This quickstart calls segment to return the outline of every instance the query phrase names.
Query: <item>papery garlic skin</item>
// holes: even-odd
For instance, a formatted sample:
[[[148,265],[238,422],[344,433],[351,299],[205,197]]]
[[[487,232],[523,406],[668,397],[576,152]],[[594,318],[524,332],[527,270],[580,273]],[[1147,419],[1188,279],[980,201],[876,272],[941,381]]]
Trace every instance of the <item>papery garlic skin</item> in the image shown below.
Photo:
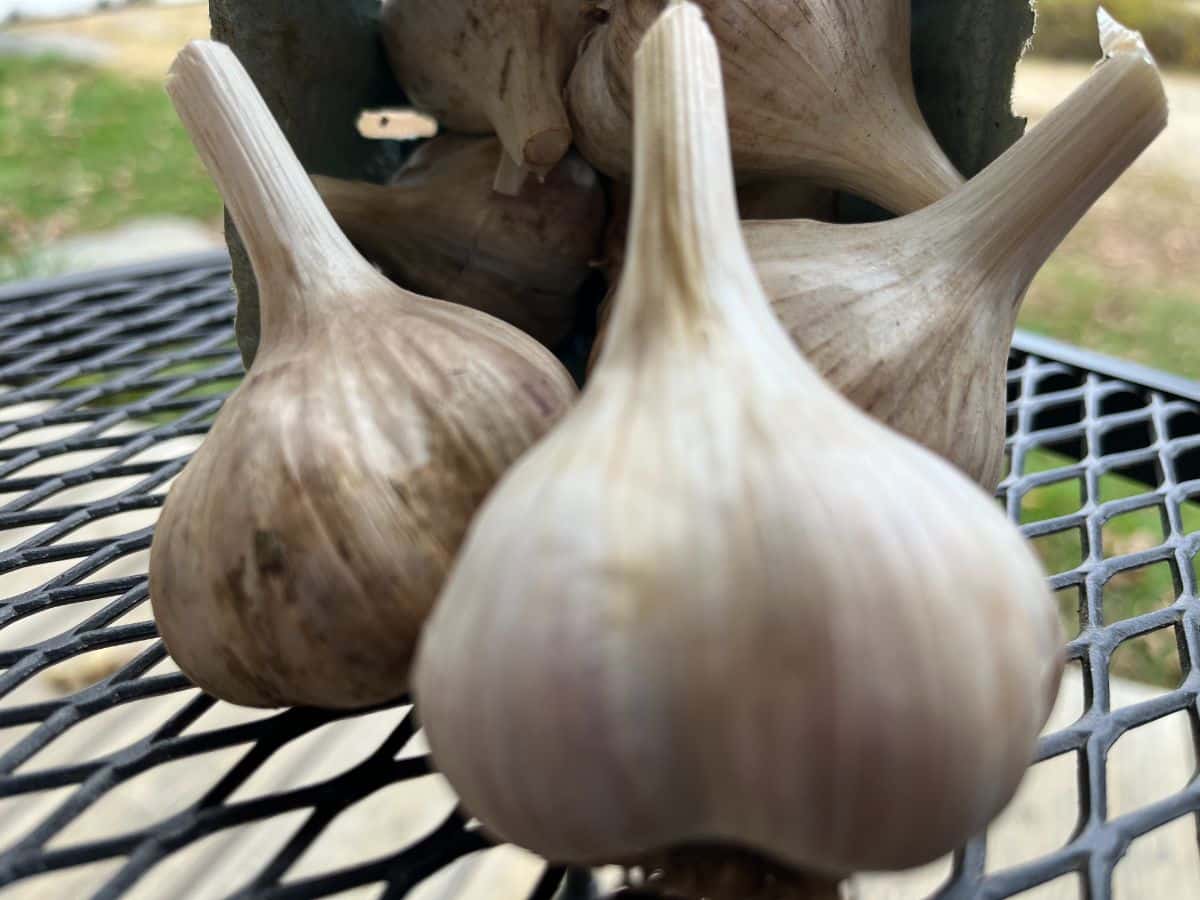
[[[637,156],[629,252],[607,345],[578,406],[503,479],[478,516],[420,643],[414,686],[435,762],[487,830],[558,862],[622,862],[677,845],[725,843],[752,849],[787,865],[833,876],[921,864],[960,846],[1008,802],[1029,762],[1062,674],[1061,633],[1054,604],[1034,555],[992,500],[942,460],[852,408],[796,352],[771,311],[739,234],[717,48],[696,5],[676,2],[647,34],[637,58]]]
[[[496,139],[444,135],[424,144],[386,186],[319,177],[313,180],[335,219],[360,251],[402,287],[482,310],[520,328],[550,347],[564,337],[576,322],[578,295],[600,251],[606,222],[605,194],[596,172],[578,155],[570,152],[543,181],[528,180],[517,196],[503,196],[492,189],[493,178],[503,150]]]
[[[517,4],[502,0],[384,0],[381,29],[394,72],[412,103],[451,130],[469,134],[498,134],[513,165],[543,177],[564,157],[572,142],[571,127],[562,101],[562,90],[589,22],[579,0],[530,0]]]
[[[722,52],[735,168],[740,179],[799,177],[862,196],[899,215],[922,208],[957,188],[963,180],[930,133],[917,104],[911,73],[911,0],[702,0],[701,4]],[[578,149],[594,166],[612,177],[628,181],[632,164],[631,89],[632,58],[641,36],[667,4],[667,0],[611,0],[606,19],[586,36],[567,88],[567,104]]]
[[[891,222],[852,226],[831,226],[808,221],[744,222],[744,234],[759,275],[777,313],[798,346],[823,375],[861,408],[955,463],[988,490],[994,490],[1004,473],[1008,356],[1020,306],[1036,274],[1074,225],[1166,126],[1168,110],[1161,78],[1139,35],[1109,19],[1104,58],[1086,82],[1025,137],[965,187],[927,209]]]
[[[195,41],[177,59],[167,88],[246,241],[261,289],[264,332],[255,365],[218,415],[203,445],[173,485],[155,531],[150,562],[150,591],[156,622],[173,659],[202,688],[227,701],[254,706],[304,705],[353,709],[395,699],[408,688],[408,666],[421,625],[436,596],[472,515],[499,476],[567,410],[575,388],[559,363],[537,342],[488,315],[400,290],[357,254],[333,222],[238,60],[222,45]]]

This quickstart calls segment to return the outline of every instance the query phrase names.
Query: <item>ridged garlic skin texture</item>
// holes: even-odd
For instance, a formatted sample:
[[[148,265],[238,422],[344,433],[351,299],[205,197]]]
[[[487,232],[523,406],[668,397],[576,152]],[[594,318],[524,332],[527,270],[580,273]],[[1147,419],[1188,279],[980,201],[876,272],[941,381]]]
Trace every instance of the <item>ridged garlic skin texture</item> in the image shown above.
[[[573,389],[564,372],[529,364],[542,349],[531,338],[498,339],[493,324],[451,307],[406,314],[393,308],[341,302],[341,315],[286,349],[265,346],[242,385],[224,406],[201,448],[173,486],[154,535],[150,590],[160,631],[175,662],[199,685],[220,698],[251,706],[359,707],[394,699],[408,689],[407,670],[424,618],[435,600],[472,516],[495,482],[572,402]]]
[[[862,196],[900,215],[924,207],[957,188],[963,180],[928,129],[918,105],[912,80],[910,0],[702,0],[700,4],[722,50],[734,163],[739,179],[801,177]],[[610,176],[628,181],[632,168],[632,58],[642,36],[668,4],[667,0],[611,0],[604,21],[585,38],[565,95],[578,148],[593,165]]]
[[[441,0],[385,0],[382,10],[381,32],[397,78],[411,101],[451,130],[469,134],[498,134],[513,163],[544,177],[568,151],[573,137],[561,94],[589,23],[581,0]]]
[[[1079,220],[1166,127],[1169,108],[1160,75],[1139,36],[1108,18],[1105,30],[1105,57],[1087,80],[1028,134],[966,186],[928,208],[891,222],[837,227],[809,221],[746,222],[743,231],[757,270],[778,316],[798,346],[824,376],[863,410],[950,460],[991,492],[1003,476],[1006,435],[1007,363],[1020,305],[1039,270]]]
[[[575,388],[562,366],[534,340],[484,313],[402,291],[355,252],[327,211],[244,69],[225,45],[194,41],[176,60],[168,90],[245,240],[261,291],[262,340],[253,369],[222,408],[202,446],[172,487],[154,534],[150,564],[150,595],[158,627],[173,658],[194,682],[222,699],[253,706],[303,705],[342,708],[369,706],[399,697],[408,688],[408,669],[418,634],[475,510],[502,473],[563,414],[574,398]]]
[[[981,829],[1012,798],[1057,691],[1062,665],[1060,625],[1042,572],[1031,550],[989,497],[947,463],[851,407],[796,352],[755,277],[738,225],[717,48],[696,5],[677,2],[648,33],[637,60],[638,142],[629,255],[606,347],[579,405],[502,480],[477,517],[422,639],[413,682],[435,762],[485,829],[553,860],[585,864],[632,860],[674,845],[721,843],[745,847],[792,867],[832,875],[921,864],[950,851]]]
[[[831,410],[800,420],[796,410],[811,404],[801,389],[762,399],[744,378],[682,380],[678,373],[598,376],[582,407],[504,482],[475,525],[424,639],[416,685],[435,758],[470,810],[499,835],[558,861],[610,862],[674,844],[718,839],[748,845],[794,865],[837,873],[914,865],[935,858],[983,826],[1007,802],[1022,776],[1057,687],[1059,630],[1042,574],[1019,538],[980,492],[938,460],[873,428],[830,435]],[[697,359],[697,367],[738,350],[719,345]],[[705,412],[680,418],[701,396]]]

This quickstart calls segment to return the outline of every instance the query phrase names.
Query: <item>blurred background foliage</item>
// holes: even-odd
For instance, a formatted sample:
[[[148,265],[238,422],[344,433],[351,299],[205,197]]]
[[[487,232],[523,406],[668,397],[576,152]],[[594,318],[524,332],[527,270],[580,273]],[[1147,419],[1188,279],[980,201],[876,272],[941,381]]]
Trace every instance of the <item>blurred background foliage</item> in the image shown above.
[[[1141,31],[1161,64],[1165,66],[1200,69],[1200,4],[1179,0],[1105,0],[1104,7],[1116,18],[1125,24]],[[1095,58],[1095,37],[1096,3],[1092,0],[1038,0],[1039,28],[1035,53],[1052,58],[1091,60]]]

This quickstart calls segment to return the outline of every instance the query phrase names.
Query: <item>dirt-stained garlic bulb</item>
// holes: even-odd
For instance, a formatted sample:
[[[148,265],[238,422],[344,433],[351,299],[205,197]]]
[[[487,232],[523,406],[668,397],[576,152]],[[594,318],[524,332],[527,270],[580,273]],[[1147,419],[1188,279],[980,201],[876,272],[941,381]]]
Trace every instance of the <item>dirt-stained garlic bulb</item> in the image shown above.
[[[580,42],[590,23],[581,0],[529,0],[519,3],[497,0],[385,0],[382,13],[382,32],[394,72],[412,102],[450,130],[468,134],[498,134],[509,156],[497,174],[497,188],[508,194],[517,191],[523,179],[512,172],[511,167],[543,177],[564,157],[573,140],[562,94]]]
[[[319,177],[313,180],[337,222],[360,251],[396,282],[410,289],[449,301],[469,305],[510,322],[550,346],[563,337],[576,321],[578,292],[601,248],[605,227],[605,192],[594,170],[578,155],[570,152],[542,184],[531,178],[515,198],[492,191],[492,180],[503,151],[497,139],[444,135],[424,144],[387,186]]]
[[[1156,66],[1137,33],[1126,30],[1101,11],[1104,58],[1087,81],[1024,138],[964,188],[925,210],[888,223],[835,227],[807,221],[745,223],[744,230],[754,262],[778,316],[812,363],[840,390],[873,415],[954,462],[991,491],[1003,475],[1006,414],[1006,366],[1019,307],[1034,276],[1073,226],[1167,125],[1167,102]]]
[[[568,375],[544,347],[515,329],[478,311],[408,293],[392,284],[355,251],[330,216],[242,66],[225,45],[197,41],[181,52],[167,88],[245,241],[261,288],[263,338],[253,369],[221,410],[205,442],[171,489],[156,530],[150,560],[151,599],[157,623],[174,661],[200,686],[223,699],[252,706],[304,705],[352,709],[402,695],[415,642],[475,509],[502,473],[567,410],[575,391]]]
[[[503,479],[476,519],[421,641],[414,688],[436,762],[485,829],[558,862],[628,861],[678,845],[737,845],[788,865],[836,877],[855,870],[904,867],[934,859],[979,831],[1008,802],[1029,762],[1062,673],[1061,636],[1054,604],[1033,553],[990,498],[946,462],[858,411],[820,378],[789,341],[754,274],[739,228],[717,46],[695,4],[675,2],[648,33],[636,58],[636,157],[630,245],[608,343],[579,404]]]
[[[739,179],[801,177],[860,195],[896,213],[906,213],[935,202],[963,182],[929,131],[916,101],[910,55],[911,0],[702,0],[701,5],[721,47],[729,106],[734,162]],[[578,148],[591,163],[610,176],[628,179],[631,163],[631,58],[641,37],[668,0],[607,0],[599,5],[608,19],[587,35],[568,86],[567,101]]]

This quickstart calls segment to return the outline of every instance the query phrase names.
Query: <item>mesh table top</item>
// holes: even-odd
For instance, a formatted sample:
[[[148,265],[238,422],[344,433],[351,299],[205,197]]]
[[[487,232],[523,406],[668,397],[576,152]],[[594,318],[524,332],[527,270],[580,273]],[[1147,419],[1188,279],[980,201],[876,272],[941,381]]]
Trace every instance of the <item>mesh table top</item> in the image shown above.
[[[235,708],[203,694],[178,673],[157,638],[148,603],[147,553],[161,500],[243,370],[233,340],[228,259],[215,254],[141,267],[0,288],[0,883],[16,896],[481,897],[522,900],[595,896],[593,876],[551,867],[510,848],[496,848],[455,808],[454,797],[431,769],[410,707],[404,703],[352,717],[306,710],[260,711]],[[1200,680],[1189,663],[1200,654],[1200,604],[1193,561],[1200,545],[1200,436],[1200,385],[1020,334],[1009,373],[1011,471],[1000,490],[1001,501],[1052,563],[1051,583],[1077,617],[1064,693],[1074,708],[1043,737],[1035,768],[1068,765],[1077,772],[1059,838],[1015,857],[983,835],[927,879],[928,889],[881,884],[851,887],[860,897],[1000,898],[1055,884],[1068,896],[1111,897],[1121,858],[1159,830],[1185,827],[1197,868],[1195,822],[1200,796],[1191,768],[1144,803],[1113,803],[1109,766],[1122,741],[1162,721],[1182,721],[1189,764],[1194,767]],[[1109,673],[1145,656],[1172,684],[1118,696]],[[1159,587],[1160,603],[1131,612],[1118,602],[1131,577]]]

